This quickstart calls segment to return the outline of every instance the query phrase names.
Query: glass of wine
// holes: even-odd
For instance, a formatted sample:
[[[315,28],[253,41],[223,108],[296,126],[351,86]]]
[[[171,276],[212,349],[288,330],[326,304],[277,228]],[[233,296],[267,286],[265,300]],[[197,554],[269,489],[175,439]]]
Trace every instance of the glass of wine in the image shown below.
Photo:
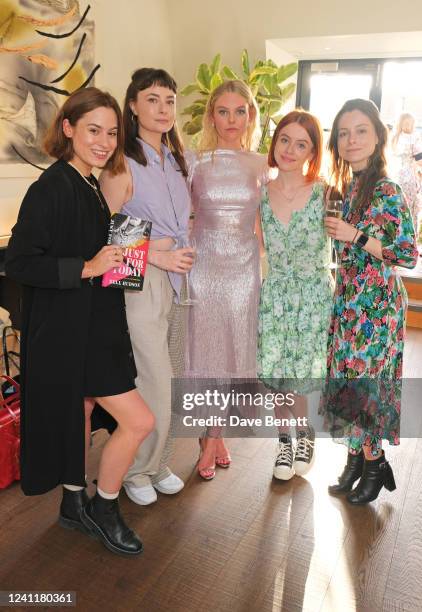
[[[325,204],[325,217],[332,217],[336,218],[341,219],[343,215],[343,205],[344,205],[342,200],[328,200]],[[335,269],[337,268],[337,255],[334,246],[334,242],[331,238],[331,243],[332,263],[331,267]]]
[[[184,298],[181,298],[179,304],[183,306],[190,306],[196,304],[198,300],[191,298],[190,287],[190,283],[189,272],[185,272],[186,284],[186,294]],[[196,253],[196,239],[192,236],[186,236],[178,239],[177,244],[177,248],[188,248],[193,249]],[[192,257],[196,256],[193,253]]]

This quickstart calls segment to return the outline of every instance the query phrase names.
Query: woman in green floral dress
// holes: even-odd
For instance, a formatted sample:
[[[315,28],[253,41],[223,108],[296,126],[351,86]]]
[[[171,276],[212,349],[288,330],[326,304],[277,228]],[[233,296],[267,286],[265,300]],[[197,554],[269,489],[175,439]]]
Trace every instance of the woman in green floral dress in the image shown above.
[[[278,177],[263,190],[261,217],[264,241],[269,263],[269,273],[262,286],[259,314],[258,369],[260,378],[268,388],[288,390],[290,384],[295,391],[294,406],[275,408],[276,418],[303,417],[296,430],[297,443],[294,451],[289,427],[279,426],[279,445],[273,473],[277,479],[288,480],[296,473],[303,476],[312,464],[315,437],[313,429],[306,421],[307,405],[305,393],[312,391],[315,386],[315,379],[325,379],[326,369],[328,327],[332,308],[333,282],[329,269],[330,257],[329,240],[323,224],[325,183],[319,179],[322,151],[322,133],[318,120],[307,112],[296,110],[285,116],[278,125],[273,138],[269,156],[269,166],[278,168]]]
[[[328,348],[328,379],[322,406],[332,435],[345,441],[349,450],[347,463],[338,483],[328,488],[331,494],[348,493],[347,498],[351,504],[363,504],[376,499],[382,487],[393,490],[395,485],[393,474],[382,449],[382,438],[393,444],[398,444],[404,330],[407,299],[405,288],[394,266],[415,267],[418,255],[412,219],[400,187],[386,177],[385,151],[387,131],[374,104],[367,100],[356,99],[347,101],[334,120],[329,146],[332,155],[334,176],[337,188],[345,195],[343,219],[326,218],[325,222],[329,235],[336,240],[339,264]],[[359,479],[357,487],[352,491],[353,483]]]

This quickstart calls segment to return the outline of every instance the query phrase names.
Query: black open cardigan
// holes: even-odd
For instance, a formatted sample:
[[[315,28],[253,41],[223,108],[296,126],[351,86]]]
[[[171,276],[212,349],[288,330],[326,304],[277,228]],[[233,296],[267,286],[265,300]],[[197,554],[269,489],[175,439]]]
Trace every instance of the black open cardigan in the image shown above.
[[[6,255],[5,274],[23,285],[21,348],[22,403],[21,410],[21,450],[22,488],[25,494],[32,495],[44,493],[61,483],[85,486],[84,446],[84,378],[85,356],[93,288],[87,280],[80,280],[84,261],[91,259],[106,242],[107,230],[110,213],[104,199],[102,207],[96,193],[70,165],[60,159],[47,169],[30,187],[22,203],[17,222],[13,229]],[[118,335],[126,333],[124,327],[125,317],[120,317],[121,327],[109,329],[104,332]],[[118,290],[121,295],[121,309],[125,308],[123,293]]]

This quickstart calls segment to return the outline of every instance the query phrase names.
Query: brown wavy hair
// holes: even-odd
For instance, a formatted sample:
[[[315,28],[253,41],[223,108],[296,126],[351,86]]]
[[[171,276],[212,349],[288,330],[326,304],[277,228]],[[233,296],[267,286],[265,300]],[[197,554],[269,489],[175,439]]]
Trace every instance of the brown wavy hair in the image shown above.
[[[66,118],[73,127],[86,114],[100,107],[110,108],[115,111],[117,122],[117,145],[115,151],[108,161],[105,167],[113,174],[117,174],[123,172],[125,168],[124,159],[124,143],[122,114],[118,103],[115,98],[108,93],[94,87],[88,87],[77,90],[69,96],[57,114],[44,139],[44,148],[47,154],[57,159],[62,159],[68,162],[74,156],[74,152],[72,139],[67,137],[63,131],[63,122]]]
[[[381,120],[378,108],[371,100],[359,99],[347,100],[334,119],[328,146],[331,155],[332,171],[332,181],[339,192],[345,197],[352,175],[351,164],[339,156],[338,148],[338,126],[340,118],[346,113],[357,110],[363,113],[371,122],[379,139],[374,151],[368,160],[367,168],[360,173],[355,209],[362,214],[369,204],[377,181],[387,176],[387,164],[385,152],[388,138],[388,129]]]
[[[268,155],[268,163],[270,167],[277,167],[274,153],[276,144],[281,130],[289,124],[296,123],[305,129],[313,145],[313,155],[308,165],[306,177],[310,182],[316,180],[320,173],[322,159],[323,135],[321,125],[318,119],[310,113],[301,109],[295,109],[283,117],[278,124],[274,133]]]
[[[147,166],[147,161],[142,144],[138,138],[138,121],[136,116],[132,112],[130,105],[131,102],[135,102],[139,91],[144,90],[155,85],[167,88],[177,94],[177,85],[174,79],[163,69],[147,68],[144,67],[137,70],[132,74],[131,82],[127,89],[123,109],[123,118],[125,138],[124,147],[125,154],[143,166]],[[188,173],[187,167],[184,155],[184,147],[177,126],[176,121],[172,128],[166,133],[162,134],[161,142],[169,148],[181,170],[184,176],[187,177]]]

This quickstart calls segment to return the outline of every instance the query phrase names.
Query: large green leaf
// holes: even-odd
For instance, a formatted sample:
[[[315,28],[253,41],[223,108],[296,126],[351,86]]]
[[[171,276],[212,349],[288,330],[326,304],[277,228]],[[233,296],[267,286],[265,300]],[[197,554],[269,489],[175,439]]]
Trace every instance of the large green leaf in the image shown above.
[[[189,95],[192,93],[200,91],[197,83],[191,83],[183,88],[180,92],[180,95],[185,96]]]
[[[258,98],[263,102],[280,102],[282,97],[283,96],[278,95],[268,94],[259,93]]]
[[[210,88],[210,84],[211,78],[209,67],[206,63],[202,63],[198,68],[196,78],[197,82],[202,90],[209,92]]]
[[[280,98],[283,104],[292,96],[295,91],[296,87],[296,83],[289,83],[289,84],[281,88],[280,89]]]
[[[298,67],[298,63],[291,63],[286,65],[278,67],[277,75],[277,79],[278,83],[280,83],[286,80],[290,77],[297,72]]]
[[[272,101],[269,107],[269,111],[268,111],[271,117],[273,114],[277,114],[280,111],[283,104],[281,101],[274,101],[273,103]]]
[[[266,78],[266,82],[267,88],[270,94],[276,97],[280,95],[280,88],[278,84],[276,79],[276,75],[268,75],[264,78]]]
[[[193,104],[185,108],[181,113],[181,115],[190,115],[193,117],[203,114],[205,110],[205,105],[201,103],[201,104],[194,102]]]
[[[215,56],[210,65],[210,70],[211,76],[214,76],[215,74],[219,73],[220,69],[221,61],[221,55],[220,53]]]
[[[198,132],[202,129],[202,116],[198,116],[196,117],[190,121],[186,122],[183,126],[183,132],[188,135],[192,136]]]
[[[245,48],[242,52],[241,59],[241,63],[244,74],[248,77],[250,73],[250,67],[248,51]]]
[[[226,64],[222,69],[222,71],[225,77],[226,77],[229,79],[234,79],[238,80],[239,78],[237,74],[229,67]]]
[[[262,75],[273,75],[277,73],[277,69],[275,67],[269,66],[261,66],[254,69],[249,76],[249,80],[252,81],[258,77]]]
[[[212,91],[217,88],[217,87],[223,83],[223,78],[217,73],[212,76],[210,84],[210,90]]]

